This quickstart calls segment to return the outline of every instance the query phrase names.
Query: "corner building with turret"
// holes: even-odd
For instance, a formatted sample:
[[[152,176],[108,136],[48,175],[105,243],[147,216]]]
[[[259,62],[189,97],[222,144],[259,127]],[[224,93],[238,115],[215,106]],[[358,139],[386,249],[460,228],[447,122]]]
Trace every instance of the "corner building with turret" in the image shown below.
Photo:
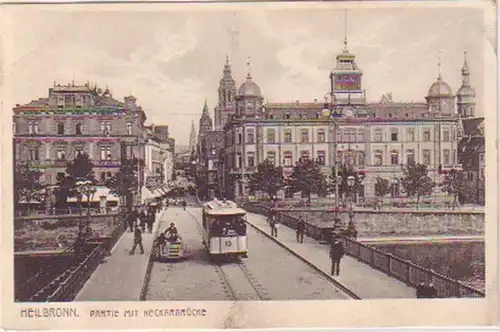
[[[378,102],[368,102],[362,82],[363,73],[356,63],[356,57],[348,50],[346,41],[343,51],[336,56],[336,66],[331,72],[335,107],[342,110],[337,131],[338,163],[349,165],[365,175],[365,179],[356,199],[360,204],[375,197],[374,185],[377,177],[388,179],[393,187],[389,196],[398,197],[404,195],[398,180],[402,175],[401,165],[415,162],[427,165],[430,177],[438,184],[442,181],[442,173],[453,168],[460,169],[457,154],[458,143],[462,136],[462,120],[475,116],[475,94],[469,82],[469,72],[466,58],[462,70],[463,84],[456,96],[439,71],[436,81],[432,83],[423,101],[410,103],[393,101],[391,94],[384,94]],[[263,94],[250,72],[237,90],[227,58],[218,90],[219,101],[215,109],[215,129],[224,131],[225,141],[224,154],[226,194],[232,198],[249,195],[248,188],[245,184],[249,176],[264,159],[272,160],[277,166],[283,166],[285,176],[291,175],[295,163],[303,156],[315,159],[321,166],[324,173],[329,175],[334,164],[334,126],[325,110],[325,102],[316,100],[309,102],[264,102]],[[437,185],[431,199],[444,195]]]

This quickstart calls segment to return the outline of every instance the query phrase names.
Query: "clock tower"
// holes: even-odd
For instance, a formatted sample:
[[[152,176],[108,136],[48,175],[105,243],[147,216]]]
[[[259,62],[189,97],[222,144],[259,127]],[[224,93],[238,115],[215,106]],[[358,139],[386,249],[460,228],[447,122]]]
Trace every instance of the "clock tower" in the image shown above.
[[[362,79],[363,71],[356,65],[355,56],[349,52],[347,45],[347,38],[344,39],[344,51],[336,57],[336,67],[332,70],[330,80],[331,78],[331,87],[337,104],[344,105],[350,104],[351,105],[364,105],[366,102],[365,93],[362,87]]]

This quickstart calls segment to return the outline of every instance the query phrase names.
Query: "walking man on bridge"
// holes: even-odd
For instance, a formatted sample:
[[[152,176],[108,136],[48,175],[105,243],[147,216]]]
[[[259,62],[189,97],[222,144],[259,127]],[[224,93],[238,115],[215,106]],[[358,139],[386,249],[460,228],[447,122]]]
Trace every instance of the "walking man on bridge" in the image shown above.
[[[305,230],[305,223],[302,216],[297,224],[296,233],[297,242],[299,243],[303,243],[304,236]]]
[[[332,265],[331,268],[331,275],[335,275],[339,276],[340,268],[340,262],[344,255],[344,248],[342,243],[334,234],[334,236],[330,249],[330,257]]]
[[[134,242],[131,252],[130,250],[130,255],[133,255],[135,252],[136,247],[139,246],[140,251],[141,249],[141,254],[144,254],[144,250],[142,242],[142,233],[140,228],[136,225],[135,224],[134,235]]]

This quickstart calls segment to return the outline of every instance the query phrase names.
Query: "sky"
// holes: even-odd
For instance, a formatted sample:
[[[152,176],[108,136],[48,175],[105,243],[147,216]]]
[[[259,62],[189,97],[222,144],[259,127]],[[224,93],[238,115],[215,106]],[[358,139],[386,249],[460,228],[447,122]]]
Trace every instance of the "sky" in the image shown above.
[[[494,15],[484,16],[483,10],[467,8],[420,8],[404,6],[380,7],[350,7],[347,11],[347,24],[345,24],[345,9],[335,5],[283,6],[279,9],[255,5],[222,6],[207,10],[203,6],[167,7],[161,10],[100,10],[96,7],[69,6],[63,7],[10,7],[3,13],[4,43],[0,47],[4,53],[2,78],[7,88],[3,113],[10,112],[15,103],[24,104],[40,97],[46,97],[54,81],[61,84],[95,82],[103,88],[107,85],[118,100],[132,93],[146,112],[149,124],[168,124],[172,135],[178,144],[187,145],[192,121],[198,122],[205,99],[212,111],[217,102],[217,89],[227,53],[238,86],[243,82],[249,69],[265,100],[271,102],[323,100],[329,86],[328,76],[335,63],[335,57],[342,49],[347,25],[348,48],[356,57],[357,64],[363,71],[363,85],[369,101],[378,101],[383,93],[391,92],[394,101],[422,101],[438,74],[438,59],[441,58],[441,73],[455,92],[460,87],[462,66],[466,49],[473,84],[477,95],[477,112],[482,115],[496,109],[496,57],[490,41],[493,36]]]

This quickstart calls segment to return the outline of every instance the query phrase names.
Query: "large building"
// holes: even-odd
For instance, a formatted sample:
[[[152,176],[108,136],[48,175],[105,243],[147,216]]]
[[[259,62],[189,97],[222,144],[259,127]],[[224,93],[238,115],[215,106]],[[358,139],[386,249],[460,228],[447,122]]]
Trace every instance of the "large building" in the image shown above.
[[[154,189],[165,185],[172,180],[173,174],[173,157],[175,142],[173,138],[169,136],[168,127],[165,125],[159,126],[152,125],[145,127],[146,136],[145,153],[145,175],[147,187]]]
[[[102,90],[88,83],[84,85],[77,85],[73,83],[62,85],[54,83],[53,87],[49,89],[48,97],[38,99],[24,105],[17,104],[13,109],[13,126],[15,145],[15,164],[29,162],[32,167],[40,168],[43,172],[43,182],[49,185],[55,185],[57,174],[64,174],[68,161],[72,160],[81,152],[87,153],[94,163],[94,172],[99,185],[104,185],[107,179],[111,178],[121,165],[122,158],[129,158],[134,156],[144,160],[143,130],[146,117],[145,113],[132,96],[124,97],[124,103],[113,98],[109,89]]]
[[[462,70],[463,84],[456,96],[439,71],[437,78],[431,85],[422,102],[394,102],[390,94],[383,95],[379,102],[368,102],[362,83],[363,73],[355,61],[355,55],[350,53],[345,42],[345,48],[336,58],[336,67],[331,71],[335,107],[342,111],[336,136],[338,144],[338,162],[349,165],[366,174],[363,186],[357,196],[359,201],[375,196],[374,185],[377,177],[387,178],[394,186],[393,195],[401,195],[397,178],[401,176],[401,165],[411,162],[423,163],[428,166],[429,174],[437,184],[441,181],[440,169],[460,168],[457,158],[458,142],[462,135],[462,118],[474,116],[474,94],[469,82],[469,73],[466,58]],[[263,94],[249,72],[244,83],[236,90],[229,63],[227,59],[218,90],[219,102],[215,110],[215,128],[225,132],[225,162],[227,174],[227,190],[236,197],[249,193],[245,183],[248,175],[255,171],[257,165],[267,158],[284,167],[285,176],[290,175],[294,164],[303,156],[314,158],[322,167],[325,174],[330,174],[334,161],[334,125],[324,110],[325,106],[322,101],[284,103],[280,102],[263,103]],[[443,195],[436,186],[435,195]]]

